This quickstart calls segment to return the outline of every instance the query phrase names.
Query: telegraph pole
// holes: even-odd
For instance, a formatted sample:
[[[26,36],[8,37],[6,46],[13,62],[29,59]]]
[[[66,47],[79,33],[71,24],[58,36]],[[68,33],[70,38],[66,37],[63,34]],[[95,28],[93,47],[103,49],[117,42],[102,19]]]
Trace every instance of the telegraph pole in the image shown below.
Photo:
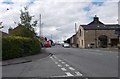
[[[52,39],[52,33],[51,35],[51,41]]]
[[[77,40],[77,24],[75,22],[75,43],[76,47],[78,47]]]
[[[75,22],[75,33],[77,33],[77,24]]]
[[[39,18],[40,16],[39,28],[39,34],[41,37],[41,13],[40,15]]]

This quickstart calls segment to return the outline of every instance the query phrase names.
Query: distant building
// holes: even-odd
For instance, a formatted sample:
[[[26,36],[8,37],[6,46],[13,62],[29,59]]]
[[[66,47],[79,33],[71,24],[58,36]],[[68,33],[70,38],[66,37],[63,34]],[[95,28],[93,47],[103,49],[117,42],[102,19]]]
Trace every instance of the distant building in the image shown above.
[[[25,27],[18,25],[20,26],[18,26],[14,28],[9,28],[8,30],[10,35],[15,35],[15,37],[18,33],[19,36],[20,32],[22,32]],[[17,34],[16,35],[16,33],[17,33]]]
[[[32,37],[30,38],[36,37],[36,34],[28,28],[24,27],[26,26],[19,25],[13,29],[11,28],[9,28],[9,35],[14,36],[19,36],[28,37]]]
[[[117,46],[118,42],[118,33],[116,33],[120,31],[120,25],[116,24],[105,24],[98,20],[100,19],[96,16],[93,18],[93,21],[87,25],[80,25],[79,28],[78,32],[74,35],[74,37],[72,37],[68,40],[70,40],[70,44],[74,43],[73,42],[72,43],[73,38],[75,39],[74,44],[76,45],[76,47],[82,48],[86,48],[90,46],[90,45],[95,48],[105,47],[103,48],[108,47]]]

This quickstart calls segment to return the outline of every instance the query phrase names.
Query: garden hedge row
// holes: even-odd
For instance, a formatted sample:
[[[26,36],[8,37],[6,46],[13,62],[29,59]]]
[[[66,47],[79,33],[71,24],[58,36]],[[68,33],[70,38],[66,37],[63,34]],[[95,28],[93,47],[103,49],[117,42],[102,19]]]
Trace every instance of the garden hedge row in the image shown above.
[[[40,53],[40,41],[37,39],[28,38],[24,37],[14,36],[10,36],[8,37],[3,37],[2,40],[2,59],[4,60],[16,58],[21,57],[32,55],[39,53]]]

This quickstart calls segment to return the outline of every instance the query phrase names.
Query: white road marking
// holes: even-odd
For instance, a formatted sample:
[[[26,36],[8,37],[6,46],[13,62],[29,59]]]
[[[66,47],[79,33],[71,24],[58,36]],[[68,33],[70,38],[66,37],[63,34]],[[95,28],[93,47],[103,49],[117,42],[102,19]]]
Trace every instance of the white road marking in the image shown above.
[[[79,72],[75,72],[77,76],[84,76]]]
[[[55,62],[55,64],[58,64],[58,62]]]
[[[68,76],[75,76],[69,72],[66,72],[64,73]]]
[[[61,62],[63,60],[58,60]]]
[[[63,64],[65,64],[65,62],[60,62]]]
[[[51,57],[50,57],[51,59],[53,58]]]
[[[70,70],[76,70],[72,67],[69,67]]]
[[[65,68],[61,68],[63,71],[67,71]]]
[[[68,67],[69,65],[68,64],[64,65]]]
[[[53,57],[49,57],[54,61],[55,63],[55,59]]]
[[[58,58],[54,55],[53,56],[54,58]]]
[[[63,66],[58,64],[58,67],[62,67]]]
[[[69,67],[71,65],[65,64],[65,62],[62,62],[62,60],[59,59],[58,61],[61,62],[62,64],[65,64],[66,67],[68,67],[70,70],[75,70],[73,67]],[[55,64],[57,64],[58,67],[62,67],[62,65],[59,64],[58,63],[57,61],[56,62],[54,58],[57,58],[54,54],[53,57],[50,57],[55,62]],[[71,74],[70,72],[65,72],[66,75],[64,75],[63,77],[67,77],[67,76],[74,76],[73,74]],[[82,74],[80,72],[75,72],[76,74],[75,76],[82,76]],[[62,71],[67,71],[67,69],[64,68],[61,68]],[[55,57],[53,58],[53,57]]]
[[[74,75],[69,72],[65,72],[66,75],[60,76],[61,77],[76,76],[84,76],[79,72],[75,72],[76,75]],[[55,59],[56,58],[58,58],[54,55],[53,54],[54,58],[52,57],[50,57],[55,63],[58,67],[60,67],[62,71],[67,71],[67,69],[61,67],[63,66],[59,64]],[[71,65],[69,65],[64,62],[61,62],[63,61],[59,59],[57,60],[63,64],[65,64],[65,66],[69,68],[69,69],[73,71],[74,70],[76,70],[72,67],[69,66]],[[58,75],[57,77],[59,77]]]

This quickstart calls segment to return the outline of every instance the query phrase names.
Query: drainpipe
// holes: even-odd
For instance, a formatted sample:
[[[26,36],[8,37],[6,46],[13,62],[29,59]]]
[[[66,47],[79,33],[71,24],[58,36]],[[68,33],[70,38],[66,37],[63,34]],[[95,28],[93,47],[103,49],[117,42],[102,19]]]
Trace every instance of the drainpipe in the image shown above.
[[[95,28],[95,48],[97,48],[97,32]]]

